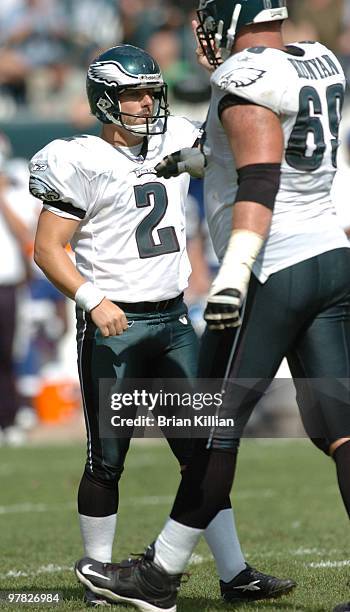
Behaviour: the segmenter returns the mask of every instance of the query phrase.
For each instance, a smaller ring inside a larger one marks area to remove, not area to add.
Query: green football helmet
[[[216,67],[231,54],[236,34],[244,26],[258,23],[283,20],[289,16],[285,0],[201,0],[197,12],[199,23],[197,30],[198,37],[203,50],[210,64]]]
[[[146,135],[163,134],[167,128],[167,118],[169,114],[167,98],[167,87],[163,80],[158,63],[145,51],[131,45],[126,44],[109,49],[93,60],[89,67],[87,75],[87,95],[92,114],[100,121],[107,124],[113,123],[133,133]],[[134,117],[138,116],[122,112],[119,98],[120,94],[128,89],[148,89],[152,91],[154,102],[152,115],[144,118],[144,123],[140,125],[131,125],[127,123],[127,117]]]

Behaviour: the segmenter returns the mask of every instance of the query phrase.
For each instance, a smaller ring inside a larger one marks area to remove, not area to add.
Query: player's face
[[[119,95],[119,99],[121,111],[124,115],[123,118],[124,123],[131,125],[140,125],[145,123],[144,119],[153,115],[154,103],[154,95],[152,89],[128,89]],[[128,116],[124,114],[135,115],[133,116]]]

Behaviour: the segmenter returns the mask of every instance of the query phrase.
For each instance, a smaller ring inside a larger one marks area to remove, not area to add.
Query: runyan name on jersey
[[[317,80],[319,78],[327,78],[334,75],[340,74],[340,73],[336,65],[328,55],[322,55],[322,58],[315,58],[307,60],[300,60],[288,58],[288,60],[296,70],[299,77],[313,80]]]

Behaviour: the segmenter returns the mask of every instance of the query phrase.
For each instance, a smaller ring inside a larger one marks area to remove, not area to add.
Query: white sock
[[[112,554],[112,549],[114,538],[116,525],[117,515],[115,514],[104,517],[92,517],[79,514],[79,518],[81,533],[83,541],[85,556],[89,557],[102,562],[111,562]]]
[[[220,511],[210,523],[204,532],[204,536],[211,551],[215,559],[218,572],[221,580],[225,582],[229,582],[246,567],[245,560],[242,553],[236,529],[233,510],[229,508]]]
[[[186,567],[194,549],[198,542],[203,530],[186,526],[179,523],[169,517],[162,531],[155,542],[155,555],[154,562],[169,574],[178,574],[183,572]]]

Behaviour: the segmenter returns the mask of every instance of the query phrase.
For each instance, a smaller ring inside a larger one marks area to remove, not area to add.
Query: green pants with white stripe
[[[79,368],[88,440],[88,452],[86,471],[101,481],[118,481],[123,469],[125,457],[131,440],[127,438],[99,438],[99,380],[104,379],[114,379],[196,378],[198,357],[198,341],[192,326],[187,316],[187,308],[181,299],[177,299],[162,311],[137,312],[127,311],[127,306],[123,305],[130,326],[122,335],[104,338],[93,323],[90,316],[78,309],[77,316]],[[191,439],[169,439],[168,441],[180,465],[186,464],[191,456],[192,446]]]
[[[212,432],[214,443],[226,445],[231,441],[233,448],[237,445],[253,409],[273,379],[284,357],[287,358],[297,391],[297,400],[305,428],[308,434],[321,449],[328,453],[330,444],[340,438],[350,436],[350,249],[342,248],[326,252],[289,267],[274,274],[262,285],[253,275],[250,283],[241,328],[223,331],[206,331],[201,342],[199,370],[199,377],[227,378],[225,400],[219,416],[234,418],[235,426],[231,431],[216,429]],[[252,380],[251,384],[240,384],[239,379]]]

